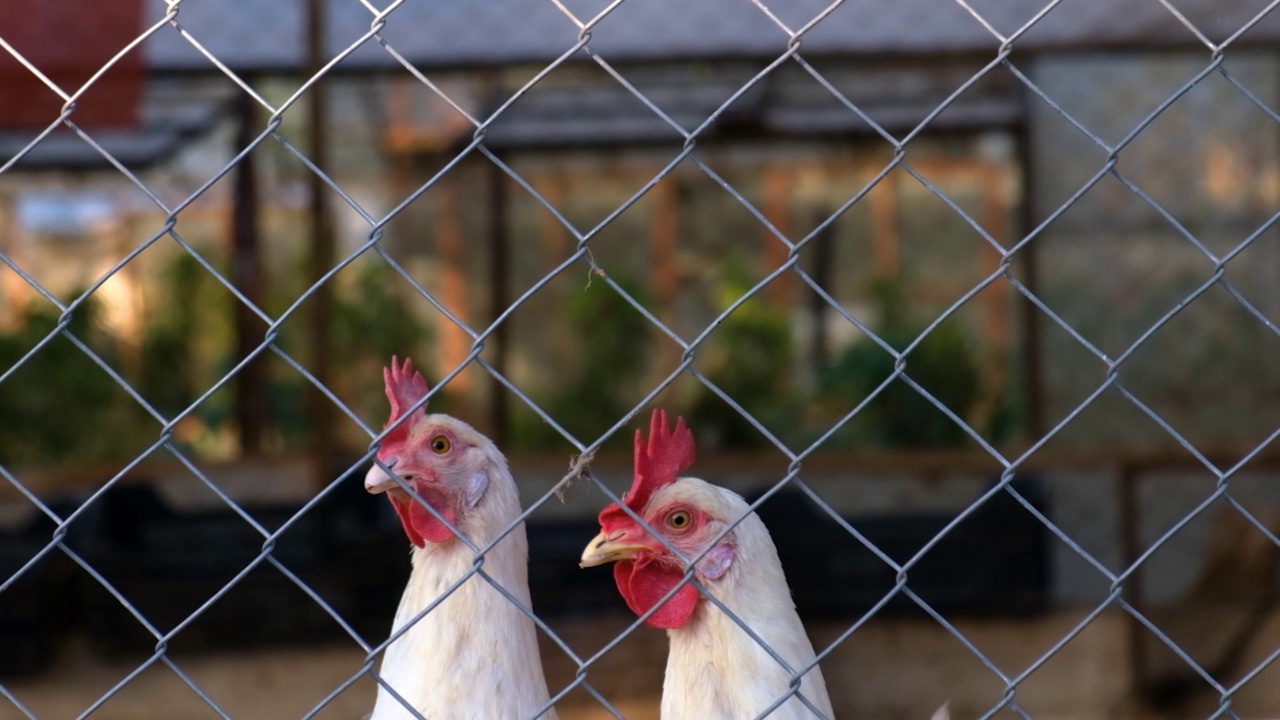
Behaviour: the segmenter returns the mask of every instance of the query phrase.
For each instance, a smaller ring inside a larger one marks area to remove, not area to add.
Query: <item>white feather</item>
[[[792,675],[735,621],[715,604],[704,599],[689,624],[668,631],[670,648],[660,713],[663,720],[732,720],[757,717],[789,690]],[[703,585],[795,671],[810,665],[816,656],[797,613],[777,551],[765,524],[752,512],[732,532],[737,551],[727,571],[723,571],[716,547],[699,564],[700,575],[710,559],[710,567],[725,574]],[[682,500],[730,523],[748,512],[749,504],[734,492],[694,478],[681,478],[652,497],[649,506],[662,506]],[[803,676],[800,691],[809,705],[793,695],[766,716],[771,720],[812,720],[819,717],[834,720],[834,713],[820,668],[816,665]],[[930,720],[950,720],[949,706],[945,704],[935,712]]]
[[[718,606],[704,599],[689,624],[669,631],[670,651],[665,677],[661,711],[663,720],[732,720],[757,717],[788,691],[792,675]],[[734,563],[718,581],[706,583],[707,589],[793,669],[807,667],[816,656],[796,611],[774,543],[762,521],[753,512],[733,530],[737,550]],[[681,498],[719,517],[731,521],[747,513],[749,505],[737,494],[693,478],[683,478],[654,495],[649,504],[662,505]],[[796,696],[788,698],[768,716],[773,720],[811,720],[818,717],[834,718],[822,671],[816,666],[803,676],[800,692],[822,715],[817,715]]]
[[[533,622],[527,615],[480,576],[474,574],[387,648],[378,674],[426,720],[522,720],[530,718],[549,700]],[[392,626],[398,630],[443,594],[474,565],[475,555],[462,541],[455,540],[413,549],[411,575]],[[491,465],[481,479],[478,475],[472,487],[479,501],[472,510],[459,517],[459,529],[480,547],[487,544],[520,515],[516,486],[502,456],[486,438],[482,442]],[[527,578],[527,539],[522,523],[486,554],[483,570],[526,608],[531,606]],[[414,716],[380,684],[371,720],[408,720]],[[556,720],[554,709],[536,717]]]

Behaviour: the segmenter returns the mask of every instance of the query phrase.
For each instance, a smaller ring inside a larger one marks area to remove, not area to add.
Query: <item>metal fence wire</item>
[[[766,20],[778,33],[769,62],[695,125],[675,118],[628,79],[592,41],[624,3],[614,0],[582,14],[559,0],[548,0],[576,30],[577,38],[484,115],[472,114],[404,56],[389,38],[405,0],[381,8],[365,1],[367,26],[329,29],[357,35],[281,102],[271,103],[248,77],[209,49],[183,22],[190,0],[166,0],[165,11],[80,87],[61,86],[3,36],[0,47],[62,101],[60,114],[0,167],[0,176],[16,177],[25,158],[56,132],[73,132],[164,214],[165,219],[71,302],[64,302],[15,258],[0,252],[0,261],[60,314],[55,328],[0,375],[0,389],[57,338],[66,338],[160,424],[152,444],[102,485],[75,511],[59,514],[13,470],[0,468],[6,481],[56,525],[46,545],[0,586],[3,594],[45,557],[62,553],[100,584],[154,639],[154,652],[79,715],[91,715],[148,667],[165,665],[220,717],[230,716],[168,653],[171,642],[256,568],[271,566],[303,591],[357,642],[368,657],[362,667],[317,703],[304,717],[314,717],[348,687],[367,676],[377,679],[382,654],[394,638],[368,643],[338,612],[275,554],[278,539],[340,485],[360,482],[387,431],[370,426],[279,342],[280,327],[357,258],[375,256],[471,340],[466,357],[432,386],[429,399],[466,368],[479,368],[576,448],[577,458],[553,490],[528,498],[520,519],[486,546],[470,542],[477,562],[458,582],[496,582],[485,572],[484,555],[503,537],[572,483],[590,484],[606,502],[620,502],[620,486],[604,482],[590,467],[591,456],[610,438],[631,433],[652,400],[682,377],[693,379],[733,409],[789,463],[787,472],[750,505],[754,511],[783,489],[799,489],[894,571],[896,584],[879,604],[818,653],[819,662],[867,623],[890,598],[908,597],[974,655],[1004,686],[1003,697],[981,717],[1010,712],[1031,717],[1019,704],[1019,687],[1106,610],[1121,609],[1177,654],[1219,698],[1211,717],[1238,718],[1232,698],[1280,655],[1280,647],[1229,685],[1201,666],[1126,596],[1127,587],[1149,558],[1211,505],[1227,502],[1274,544],[1280,543],[1269,527],[1233,496],[1233,478],[1280,434],[1278,429],[1230,464],[1209,457],[1131,389],[1125,365],[1154,334],[1216,287],[1279,337],[1280,328],[1227,277],[1233,261],[1272,230],[1277,213],[1225,251],[1212,248],[1178,220],[1178,209],[1163,206],[1121,169],[1123,153],[1169,108],[1207,78],[1220,78],[1236,88],[1243,100],[1280,127],[1280,115],[1229,70],[1229,51],[1272,14],[1280,0],[1260,5],[1227,33],[1205,31],[1169,0],[1147,2],[1201,46],[1201,67],[1116,141],[1106,140],[1074,117],[1021,68],[1014,49],[1070,6],[1058,0],[1030,9],[1017,26],[999,30],[982,3],[953,2],[985,31],[989,60],[906,132],[889,132],[806,59],[807,43],[847,1],[837,0],[798,22],[764,2],[738,2],[731,11]],[[1110,585],[1106,597],[1037,659],[1022,668],[1001,667],[911,588],[912,569],[957,525],[1000,495],[1012,497]],[[804,480],[807,459],[894,383],[909,385],[1000,466],[999,481],[974,500],[914,556],[900,563],[876,547]],[[1116,569],[1090,552],[1010,484],[1036,454],[1106,393],[1120,394],[1216,479],[1195,506],[1130,563]],[[95,502],[146,459],[166,452],[178,460],[261,537],[261,553],[191,615],[168,630],[157,626],[66,540]],[[871,338],[893,361],[893,373],[812,444],[792,447],[694,364],[708,337],[732,314],[777,279],[786,277],[806,286],[849,325]],[[829,293],[802,264],[807,249],[844,214],[894,171],[908,173],[983,239],[999,259],[996,268],[933,320],[906,346],[896,347]],[[271,354],[286,363],[369,437],[369,451],[273,532],[254,519],[174,441],[176,426],[260,356]],[[599,437],[576,437],[483,353],[511,316],[561,274],[587,270],[679,350],[680,363]],[[99,289],[154,244],[175,244],[268,327],[260,343],[180,413],[163,413],[73,330],[73,321]],[[1005,283],[1103,366],[1102,375],[1090,392],[1016,455],[1005,454],[913,377],[913,353],[939,326],[987,288]],[[1072,326],[1016,272],[1017,263],[1055,221],[1102,181],[1117,181],[1203,257],[1200,283],[1119,352],[1105,352]],[[388,224],[465,160],[484,157],[561,225],[574,244],[567,257],[521,293],[489,324],[469,325],[427,289],[382,245]],[[597,65],[684,143],[663,168],[594,227],[579,227],[486,142],[492,128],[548,75],[569,62]],[[700,143],[736,102],[782,68],[802,70],[891,150],[890,160],[806,235],[785,233],[700,154]],[[121,60],[159,36],[189,47],[269,115],[265,128],[191,194],[176,201],[155,190],[77,121],[77,103]],[[679,333],[592,254],[592,240],[677,168],[703,172],[770,233],[782,260],[697,333]],[[1100,161],[1081,185],[1012,241],[1001,241],[914,166],[907,151],[952,106],[997,72],[1016,78],[1031,103],[1063,120],[1099,152]],[[256,303],[177,229],[182,214],[261,146],[273,144],[297,158],[319,182],[316,187],[364,220],[366,237],[280,312],[273,315]],[[469,139],[426,181],[382,216],[370,211],[280,130],[288,114],[297,113],[317,84],[357,53],[382,53],[395,72],[410,75],[451,107],[473,127]],[[592,683],[595,663],[643,625],[640,618],[592,656],[580,655],[530,608],[498,586],[579,669],[571,683],[551,689],[549,707],[575,689],[585,690],[615,717],[624,716]],[[2,684],[0,694],[26,718],[38,717]],[[699,587],[708,598],[750,633],[754,632],[706,587]],[[798,680],[775,707],[801,688]],[[27,418],[7,417],[3,423],[24,423]],[[788,668],[797,679],[808,668]]]

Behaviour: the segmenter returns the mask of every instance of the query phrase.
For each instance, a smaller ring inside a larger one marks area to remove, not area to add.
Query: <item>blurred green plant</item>
[[[338,383],[343,392],[342,398],[366,421],[373,419],[379,429],[388,412],[381,369],[388,364],[392,355],[414,358],[416,366],[425,369],[431,367],[432,330],[420,317],[410,312],[395,289],[402,284],[390,267],[379,261],[366,261],[357,268],[353,281],[336,293],[332,322],[334,358],[331,365],[339,374]],[[438,394],[431,399],[432,412],[447,412],[445,394]]]
[[[714,332],[700,355],[699,366],[711,382],[774,433],[788,434],[796,427],[802,402],[797,396],[792,367],[795,349],[790,320],[785,309],[773,306],[757,293],[736,308]],[[709,447],[742,448],[764,445],[767,441],[741,414],[708,388],[699,385],[699,391],[691,405],[689,416],[691,425],[698,429],[699,442]],[[733,257],[723,264],[715,300],[716,313],[721,313],[749,291],[753,285],[741,258]]]
[[[870,446],[893,448],[930,446],[953,447],[964,443],[967,436],[955,422],[899,377],[885,387],[883,391],[828,442],[829,447]],[[932,330],[906,357],[906,374],[959,417],[966,420],[980,392],[980,372],[966,333],[956,322],[945,322]],[[820,396],[829,407],[836,398],[844,404],[826,415],[833,418],[842,415],[877,389],[894,371],[894,356],[864,335],[850,343],[836,360],[821,371],[818,382]],[[901,278],[876,280],[871,289],[882,313],[874,333],[899,352],[911,344],[929,324],[911,317],[906,300],[907,282]]]
[[[331,316],[331,371],[329,389],[376,430],[388,414],[381,371],[393,355],[413,358],[420,368],[426,367],[433,336],[426,322],[408,310],[396,289],[399,285],[393,270],[381,262],[365,259],[359,260],[336,278]],[[289,365],[271,354],[263,356],[268,365],[265,384],[270,430],[277,435],[280,446],[286,450],[304,450],[308,443],[311,423],[307,398],[310,383]],[[292,271],[272,286],[273,291],[263,303],[277,316],[306,289],[306,254],[296,257]],[[281,326],[277,342],[290,355],[301,360],[309,356],[307,310],[305,306]],[[445,396],[437,395],[431,402],[432,411],[445,411]],[[228,355],[223,363],[225,372],[230,370],[235,360]]]
[[[225,344],[229,339],[229,310],[207,286],[212,280],[191,254],[183,252],[178,254],[163,270],[148,305],[156,309],[147,321],[141,343],[140,365],[136,385],[141,394],[163,414],[169,417],[188,407],[196,397],[196,389],[203,375],[199,362],[204,344],[196,338],[197,330],[207,336],[216,331]]]
[[[72,315],[67,328],[119,372],[160,414],[172,419],[237,365],[232,313],[235,300],[189,253],[179,253],[145,284],[148,309],[136,355],[123,352],[117,339],[97,321],[103,310],[100,299],[92,297]],[[58,335],[0,386],[0,417],[6,418],[6,430],[0,434],[0,462],[20,464],[119,460],[130,458],[159,437],[160,425],[70,341]],[[332,389],[364,419],[379,426],[386,413],[381,370],[392,354],[427,359],[431,336],[425,321],[406,310],[389,279],[391,272],[378,263],[362,263],[348,282],[338,284],[331,315],[334,351]],[[306,380],[268,351],[254,362],[265,363],[266,446],[278,452],[305,450],[309,426]],[[178,427],[172,441],[196,452],[234,452],[234,379],[195,407]],[[0,367],[9,368],[57,326],[58,311],[33,304],[25,310],[11,332],[0,334]],[[279,341],[294,357],[305,357],[306,324],[298,320],[284,323]],[[285,307],[295,298],[287,281],[271,285],[267,308]]]
[[[0,463],[9,466],[35,465],[61,465],[80,459],[121,459],[136,455],[158,436],[159,424],[146,416],[140,406],[96,363],[63,334],[57,334],[0,384],[0,413],[5,429],[0,434]],[[0,368],[11,368],[57,328],[60,312],[42,303],[33,303],[23,310],[15,330],[0,334]],[[96,297],[90,297],[71,314],[65,329],[112,367],[118,367],[119,346],[100,324],[102,305]]]
[[[139,392],[165,417],[171,418],[190,407],[191,403],[234,366],[230,351],[232,340],[232,299],[191,254],[181,251],[173,257],[147,285],[148,301],[135,376],[129,378]],[[191,411],[173,441],[181,447],[199,450],[228,430],[234,414],[234,395],[229,385],[207,398]]]
[[[572,294],[566,303],[571,336],[581,341],[578,353],[580,364],[573,377],[540,406],[575,437],[590,442],[617,423],[639,398],[636,391],[647,364],[647,345],[644,340],[649,330],[648,321],[604,282],[593,282],[580,292]],[[522,406],[512,413],[512,439],[515,446],[531,448],[560,444],[564,442],[557,432],[531,411]],[[647,300],[643,287],[624,274],[610,274],[611,279],[644,305]],[[612,436],[604,447],[624,447],[631,439],[626,431]]]

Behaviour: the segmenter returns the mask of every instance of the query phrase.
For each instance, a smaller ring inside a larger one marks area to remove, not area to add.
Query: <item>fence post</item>
[[[495,319],[508,308],[507,287],[510,281],[509,272],[508,213],[509,209],[507,184],[504,172],[496,163],[488,162],[486,169],[486,181],[488,186],[489,289],[490,317]],[[490,414],[492,425],[492,438],[501,448],[505,443],[509,421],[509,410],[506,389],[496,380],[490,384]],[[509,350],[507,323],[503,322],[496,327],[490,337],[493,368],[504,377],[507,373],[507,358]]]
[[[1024,395],[1025,433],[1032,441],[1045,435],[1043,373],[1041,365],[1042,343],[1040,310],[1029,300],[1025,298],[1017,304],[1021,307],[1021,333]],[[1029,124],[1025,121],[1018,124],[1012,133],[1015,144],[1015,153],[1021,172],[1018,211],[1019,235],[1024,237],[1039,225],[1040,217],[1034,201],[1037,191],[1035,177],[1035,156]],[[1038,294],[1039,282],[1037,243],[1033,240],[1016,254],[1023,271],[1023,284],[1031,294]]]
[[[255,159],[253,153],[247,153],[235,169],[232,228],[232,282],[251,304],[261,306],[261,272],[258,233],[259,209]],[[242,455],[255,456],[262,452],[263,433],[266,420],[266,408],[262,358],[257,358],[242,368],[236,379],[236,415]],[[250,307],[242,302],[235,302],[236,357],[242,359],[252,354],[261,342],[263,324]],[[236,104],[238,124],[235,142],[235,152],[249,145],[255,137],[254,126],[257,104],[250,95],[241,94]]]
[[[309,214],[312,239],[309,261],[310,280],[315,283],[335,266],[335,243],[328,203],[328,189],[319,173],[313,172],[308,174],[309,194]],[[329,387],[332,375],[331,370],[333,293],[330,283],[319,283],[310,299],[309,330],[311,363],[310,371],[320,384]],[[331,479],[335,457],[334,408],[319,388],[309,387],[309,421],[316,487],[324,487]],[[309,90],[308,117],[309,138],[308,157],[321,172],[328,172],[327,87],[323,79],[319,79]],[[307,0],[307,74],[313,78],[325,64],[324,51],[326,0]]]

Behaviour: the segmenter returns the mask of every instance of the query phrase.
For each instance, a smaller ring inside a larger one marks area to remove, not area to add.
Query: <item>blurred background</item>
[[[954,631],[900,593],[822,663],[841,718],[922,718],[948,698],[955,718],[978,718],[1000,702],[1007,685],[972,649],[1013,678],[1065,643],[1017,687],[1018,704],[1037,719],[1207,717],[1221,696],[1179,653],[1227,688],[1263,668],[1231,698],[1239,718],[1280,714],[1280,670],[1265,667],[1279,645],[1274,434],[1280,426],[1280,240],[1272,226],[1280,206],[1280,15],[1262,2],[1185,0],[1176,7],[1136,0],[1052,8],[996,63],[1002,42],[1046,9],[1037,1],[842,3],[803,36],[798,60],[782,60],[789,36],[753,3],[632,0],[609,13],[575,53],[580,28],[546,0],[487,5],[409,0],[352,53],[375,17],[356,0],[181,2],[176,16],[162,0],[8,0],[0,19],[0,569],[0,687],[39,718],[77,717],[127,677],[94,718],[216,718],[169,666],[149,664],[157,643],[106,584],[164,634],[215,599],[167,644],[168,657],[233,717],[302,717],[360,669],[364,655],[315,594],[370,643],[384,640],[408,571],[404,536],[385,501],[363,493],[361,459],[387,415],[380,370],[392,354],[412,357],[433,385],[453,375],[430,404],[486,431],[507,453],[528,505],[562,480],[577,449],[531,403],[585,446],[609,432],[682,363],[682,348],[612,287],[612,282],[687,342],[765,279],[699,346],[691,365],[794,453],[821,441],[799,476],[888,556],[904,562],[999,479],[1002,467],[984,445],[1013,460],[1037,444],[1013,482],[1037,514],[1002,492],[955,528],[911,574],[910,586]],[[800,493],[786,489],[762,506],[812,638],[825,648],[894,589],[894,572]],[[529,517],[534,607],[577,653],[590,656],[631,622],[608,573],[575,567],[605,496],[582,482]],[[697,475],[757,497],[787,475],[787,457],[731,403],[685,372],[652,401],[688,418],[701,445]],[[666,637],[642,627],[590,669],[591,682],[630,718],[656,718]],[[630,423],[613,431],[591,469],[618,494],[630,484]],[[357,717],[371,708],[374,682],[362,678],[328,701],[316,717]],[[952,416],[893,376],[895,360],[846,314],[900,352],[945,314],[908,355],[908,371]],[[240,513],[273,530],[294,518],[272,554],[223,595],[218,592],[259,556],[263,540]],[[771,10],[794,29],[814,20],[827,3],[799,0]],[[576,665],[544,637],[552,691],[573,681]],[[563,719],[609,716],[578,689],[559,705]],[[471,360],[475,335],[512,307],[477,356],[519,389],[516,394]],[[605,8],[580,0],[564,5],[584,20]],[[59,531],[32,499],[73,520]],[[1218,475],[1248,458],[1217,500]],[[1119,574],[1143,558],[1120,588],[1093,564]],[[669,120],[698,135],[692,155]],[[1028,238],[1002,276],[1001,252]],[[791,273],[786,240],[805,243]],[[25,716],[0,694],[0,718]],[[565,264],[587,238],[590,256]]]

